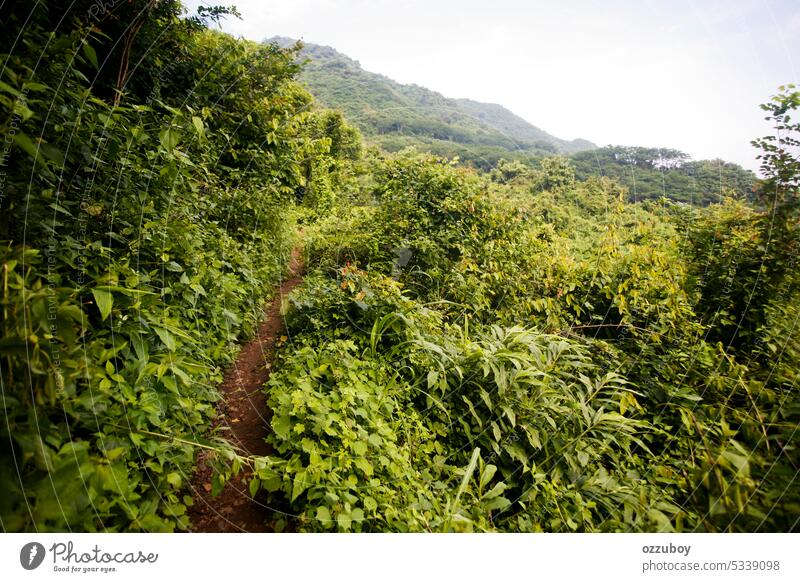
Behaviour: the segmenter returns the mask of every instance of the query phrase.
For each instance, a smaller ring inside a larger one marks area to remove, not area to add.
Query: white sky
[[[685,151],[697,159],[720,157],[756,170],[757,164],[750,140],[770,132],[758,106],[776,92],[779,85],[800,81],[800,0],[447,0],[185,0],[192,11],[199,4],[236,5],[244,19],[227,19],[222,28],[229,33],[258,41],[278,34],[332,47],[359,61],[366,70],[377,72],[403,83],[415,83],[449,96],[498,103],[555,136],[567,139],[582,137],[601,145],[612,144],[671,147]]]

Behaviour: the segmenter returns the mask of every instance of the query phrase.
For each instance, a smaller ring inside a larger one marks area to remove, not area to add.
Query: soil
[[[218,415],[214,422],[214,429],[222,433],[234,446],[250,455],[263,456],[272,452],[265,440],[269,432],[270,413],[267,408],[263,387],[269,376],[275,343],[284,327],[280,311],[283,298],[302,281],[302,265],[300,248],[292,250],[288,278],[283,281],[265,311],[265,318],[253,339],[242,348],[235,362],[225,373],[223,382],[219,387],[222,397],[218,406]],[[207,463],[207,452],[198,454],[198,464],[190,486],[196,502],[189,510],[192,532],[270,532],[268,523],[273,521],[274,510],[250,495],[247,487],[252,473],[244,466],[237,477],[230,480],[218,496],[211,497],[211,470]]]

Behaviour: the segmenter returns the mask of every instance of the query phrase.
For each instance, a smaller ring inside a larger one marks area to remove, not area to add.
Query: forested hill
[[[386,150],[395,151],[410,145],[422,146],[433,153],[459,156],[480,166],[488,166],[512,152],[527,158],[560,153],[571,153],[597,147],[590,142],[582,139],[569,141],[558,138],[532,125],[500,105],[481,103],[467,99],[452,99],[420,86],[400,84],[382,75],[366,71],[354,60],[329,47],[304,42],[300,57],[307,60],[300,77],[317,99],[326,106],[344,111],[348,118],[370,139]],[[296,41],[285,37],[274,37],[266,40],[284,47],[294,45]]]
[[[457,156],[465,162],[486,170],[497,167],[502,160],[521,162],[530,167],[538,167],[540,158],[561,154],[569,156],[577,177],[607,176],[616,180],[628,189],[630,201],[664,198],[703,206],[718,201],[722,195],[731,194],[740,197],[751,197],[756,176],[738,165],[720,160],[691,160],[689,155],[673,149],[614,146],[599,148],[591,142],[581,139],[569,141],[558,138],[529,123],[502,106],[465,99],[451,99],[421,86],[400,84],[380,74],[365,71],[358,62],[330,47],[304,42],[299,58],[304,64],[299,77],[322,105],[343,111],[350,122],[358,126],[368,140],[387,151],[397,151],[409,146],[447,157]],[[297,40],[276,36],[264,42],[285,47],[295,46]]]

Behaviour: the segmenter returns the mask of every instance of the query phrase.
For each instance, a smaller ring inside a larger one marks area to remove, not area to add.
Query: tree
[[[566,191],[573,187],[575,183],[575,171],[568,159],[562,156],[554,156],[542,159],[540,163],[541,169],[540,181],[537,186],[539,190],[560,191]]]
[[[729,202],[709,209],[697,223],[692,236],[696,264],[701,274],[702,297],[698,305],[700,312],[707,314],[714,325],[710,337],[718,339],[744,353],[752,353],[767,325],[767,314],[776,297],[789,297],[797,290],[796,259],[800,250],[797,235],[800,201],[798,190],[800,183],[800,123],[793,123],[790,116],[800,105],[800,93],[791,85],[779,87],[780,93],[760,107],[770,114],[765,118],[774,123],[775,134],[751,141],[760,151],[762,179],[756,190],[763,207],[757,211],[744,204]]]
[[[763,198],[779,206],[785,205],[795,209],[798,204],[798,190],[800,186],[800,122],[793,122],[790,114],[800,107],[800,91],[795,90],[795,85],[779,86],[780,93],[772,97],[771,101],[760,106],[770,114],[764,118],[773,122],[776,133],[752,141],[753,146],[758,148],[762,151],[756,158],[761,160],[760,168],[765,178],[761,190]]]
[[[773,122],[775,133],[752,141],[753,145],[762,151],[756,158],[761,160],[760,168],[764,178],[759,188],[759,197],[771,212],[770,220],[766,221],[769,230],[770,251],[775,261],[772,283],[778,285],[783,283],[787,270],[792,268],[799,249],[796,232],[800,207],[800,122],[792,121],[792,115],[800,106],[800,91],[796,90],[795,85],[789,84],[778,88],[780,92],[767,103],[760,105],[768,114],[765,119]]]

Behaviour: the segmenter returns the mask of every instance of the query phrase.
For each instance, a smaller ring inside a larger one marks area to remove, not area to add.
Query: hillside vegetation
[[[33,7],[3,6],[2,21],[22,31],[23,50],[10,34],[0,39],[0,132],[5,143],[0,221],[1,294],[0,384],[5,421],[0,427],[0,525],[4,531],[176,531],[190,528],[187,511],[198,495],[187,486],[201,450],[214,465],[211,492],[218,493],[234,475],[245,475],[251,495],[273,510],[268,526],[276,531],[737,532],[797,531],[800,512],[797,385],[800,368],[800,276],[797,269],[800,171],[798,159],[800,92],[787,85],[763,108],[780,133],[757,140],[765,178],[757,187],[758,203],[723,195],[700,206],[660,199],[628,202],[629,189],[611,177],[586,176],[564,156],[547,156],[534,166],[509,160],[487,171],[413,149],[396,152],[363,147],[357,123],[316,103],[300,81],[297,50],[237,40],[206,27],[226,11],[207,10],[183,19],[179,2],[129,2],[91,19],[94,2],[48,0]],[[262,316],[261,309],[296,244],[303,244],[306,279],[284,302],[285,327],[266,387],[270,455],[254,457],[240,452],[210,425],[217,411],[221,373]]]
[[[735,164],[718,160],[691,161],[687,154],[672,149],[611,146],[600,148],[584,139],[568,141],[557,138],[532,125],[500,105],[483,103],[467,99],[451,99],[417,85],[402,85],[382,75],[365,71],[358,62],[329,47],[303,42],[299,55],[303,65],[300,78],[323,106],[341,110],[353,124],[363,132],[367,140],[392,153],[408,147],[450,158],[457,157],[465,163],[486,170],[494,168],[502,162],[516,161],[536,169],[542,158],[558,154],[569,155],[580,179],[592,176],[607,176],[615,179],[628,188],[630,201],[665,198],[687,203],[702,205],[720,201],[724,196],[751,197],[756,178],[754,174]],[[295,47],[296,41],[282,36],[267,40],[284,47]]]
[[[299,55],[304,65],[300,77],[323,106],[341,110],[372,141],[388,151],[397,151],[409,145],[423,145],[426,150],[441,154],[455,155],[485,167],[509,152],[528,157],[563,152],[573,152],[597,147],[585,140],[566,141],[555,137],[536,127],[499,105],[481,103],[466,99],[451,99],[421,86],[400,84],[384,76],[363,70],[358,62],[329,47],[303,42]],[[265,41],[287,47],[293,46],[296,41],[281,36]]]

